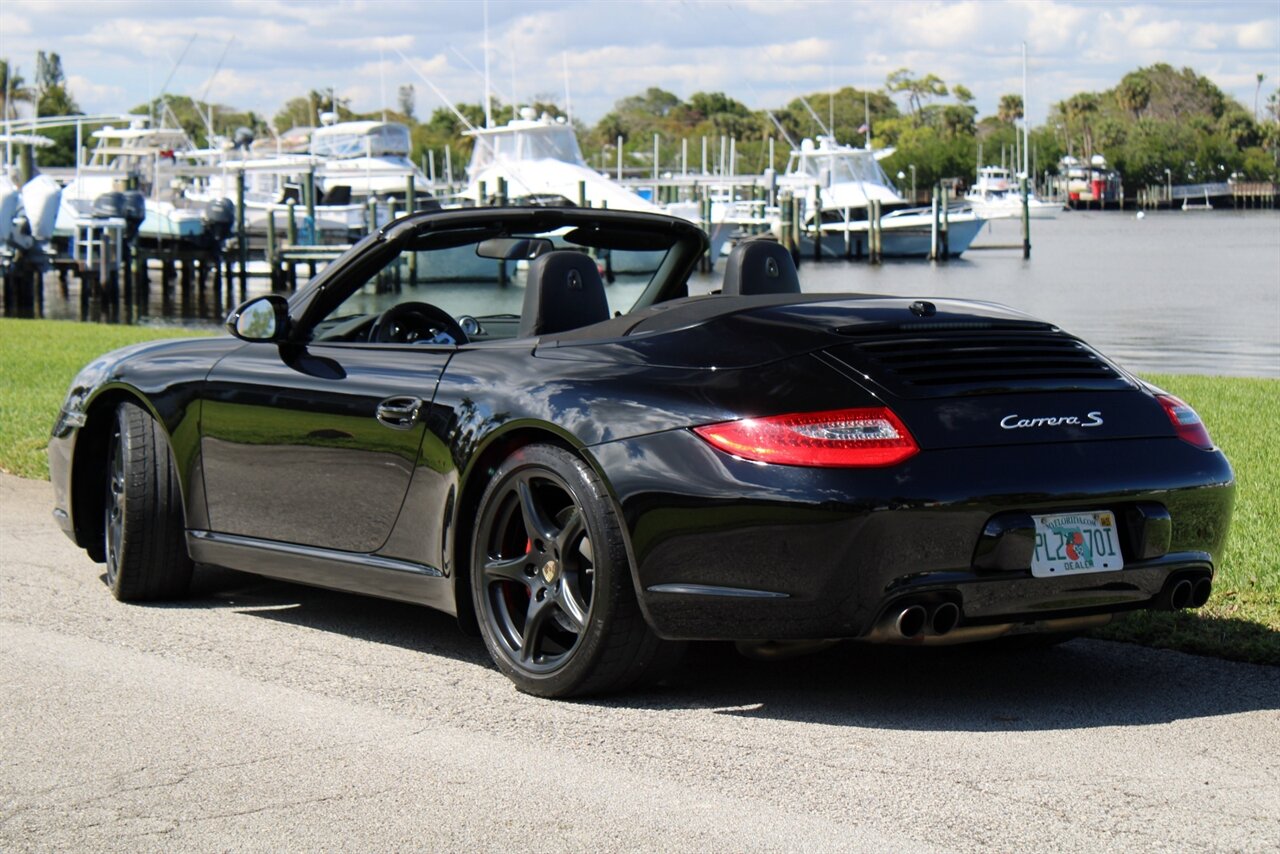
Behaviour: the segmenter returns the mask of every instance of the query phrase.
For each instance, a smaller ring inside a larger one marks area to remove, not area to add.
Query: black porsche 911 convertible
[[[1062,329],[993,303],[801,293],[791,256],[771,240],[745,240],[731,253],[720,292],[690,297],[687,281],[708,241],[682,219],[574,208],[479,208],[404,216],[360,243],[294,295],[250,299],[227,319],[233,337],[147,343],[105,355],[76,376],[53,430],[50,460],[59,523],[105,570],[113,595],[127,601],[181,597],[197,563],[438,607],[480,633],[499,668],[524,691],[551,697],[616,690],[653,679],[671,667],[685,639],[785,642],[843,638],[914,644],[984,641],[1016,636],[1059,640],[1136,609],[1197,607],[1206,601],[1228,529],[1234,493],[1233,473],[1192,408],[1129,374]]]

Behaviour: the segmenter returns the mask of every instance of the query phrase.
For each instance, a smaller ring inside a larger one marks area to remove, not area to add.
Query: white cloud
[[[949,3],[934,2],[916,6],[905,6],[900,14],[892,19],[904,41],[914,44],[942,50],[968,50],[976,46],[985,47],[993,35],[991,31],[993,24],[998,26],[998,22],[992,21],[986,14],[987,4],[971,2]]]
[[[83,112],[89,113],[116,112],[122,111],[119,105],[125,94],[124,88],[116,85],[98,83],[81,75],[71,74],[67,76],[67,88]]]
[[[1280,12],[1274,4],[1245,2],[1195,3],[1172,0],[1120,0],[1105,5],[1083,0],[914,0],[854,2],[755,0],[638,0],[624,3],[565,0],[490,0],[491,65],[496,90],[510,90],[513,60],[519,98],[564,92],[562,56],[568,61],[575,113],[591,123],[621,99],[655,84],[685,97],[698,90],[720,90],[754,107],[783,105],[795,96],[842,86],[881,87],[888,72],[904,66],[972,89],[982,114],[993,112],[1000,94],[1021,89],[1020,43],[1029,45],[1031,117],[1043,116],[1049,104],[1084,89],[1107,89],[1130,70],[1159,61],[1197,68],[1243,102],[1252,104],[1255,73],[1280,80]],[[460,57],[482,66],[482,13],[477,2],[414,3],[410,0],[162,2],[123,0],[113,2],[0,0],[0,47],[30,78],[36,50],[56,50],[81,87],[76,98],[104,109],[127,109],[157,90],[194,33],[198,36],[173,76],[170,92],[201,95],[230,37],[235,38],[210,94],[218,101],[272,116],[287,99],[313,89],[336,85],[358,110],[376,110],[386,92],[410,81],[418,87],[419,115],[434,109],[436,98],[395,51],[417,58],[414,65],[450,97],[471,102],[480,100],[481,76]]]
[[[1264,50],[1275,51],[1280,41],[1277,36],[1280,31],[1280,20],[1274,18],[1270,20],[1256,21],[1241,25],[1236,28],[1236,45],[1240,48],[1248,50]]]
[[[6,37],[25,35],[31,33],[31,22],[19,15],[13,14],[5,10],[0,10],[0,42],[5,41]]]

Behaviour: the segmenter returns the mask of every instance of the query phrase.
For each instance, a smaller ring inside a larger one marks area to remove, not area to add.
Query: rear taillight
[[[1157,394],[1157,398],[1172,423],[1179,438],[1201,449],[1210,450],[1214,445],[1204,425],[1195,410],[1179,398],[1165,394]]]
[[[886,407],[875,407],[773,416],[719,423],[693,428],[699,436],[722,451],[744,459],[783,465],[825,467],[882,467],[902,462],[917,453],[919,449],[914,439],[898,417]]]

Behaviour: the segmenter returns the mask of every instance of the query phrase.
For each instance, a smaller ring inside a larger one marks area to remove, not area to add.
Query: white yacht
[[[998,166],[987,166],[979,168],[976,182],[964,198],[977,214],[988,220],[1002,218],[1017,218],[1022,216],[1022,203],[1018,184],[1008,169]],[[1062,206],[1045,201],[1029,190],[1027,201],[1028,215],[1035,219],[1051,219],[1056,217]]]
[[[149,128],[147,117],[140,116],[127,127],[106,126],[90,134],[98,142],[91,152],[88,163],[77,166],[74,176],[63,188],[56,230],[59,235],[73,235],[77,220],[90,217],[94,201],[105,193],[123,190],[132,178],[146,197],[146,214],[137,234],[146,239],[196,239],[204,230],[202,207],[185,207],[176,179],[177,160],[192,148],[185,132],[178,128]]]
[[[1121,179],[1119,173],[1109,167],[1104,155],[1094,153],[1086,164],[1070,154],[1065,156],[1058,163],[1059,172],[1058,183],[1072,201],[1090,201],[1113,202],[1119,199],[1121,188]]]
[[[322,126],[311,131],[310,152],[317,164],[317,182],[323,194],[333,197],[344,196],[354,200],[366,199],[371,196],[405,196],[409,176],[415,179],[415,192],[422,198],[428,193],[428,180],[409,158],[412,148],[410,129],[405,125],[397,122],[363,121],[337,122],[334,113],[323,113],[321,117]]]
[[[485,195],[491,198],[498,193],[500,179],[505,180],[508,202],[517,203],[526,200],[544,203],[578,204],[583,196],[590,207],[661,213],[659,207],[589,167],[582,156],[573,128],[561,118],[553,119],[545,114],[539,117],[532,108],[521,109],[521,117],[502,126],[465,131],[475,141],[468,171],[468,184],[460,195],[476,204],[486,203],[479,194],[483,184]]]
[[[807,138],[791,154],[786,173],[778,179],[780,188],[789,188],[796,197],[804,201],[806,225],[811,228],[816,216],[821,216],[823,234],[829,236],[833,255],[844,252],[839,246],[846,231],[864,245],[869,231],[868,211],[871,201],[878,201],[882,207],[881,227],[882,253],[886,258],[929,255],[932,241],[933,215],[931,208],[913,207],[896,189],[878,162],[891,155],[895,149],[872,150],[840,144],[830,137],[822,136],[816,141]],[[946,213],[949,253],[954,256],[966,251],[986,220],[966,204],[950,206]]]
[[[252,151],[217,151],[214,163],[207,167],[202,178],[187,188],[184,194],[191,202],[208,204],[224,198],[234,203],[238,196],[238,177],[243,172],[245,183],[245,226],[248,233],[261,234],[268,231],[268,217],[273,215],[278,236],[282,242],[286,239],[291,200],[299,243],[351,242],[367,232],[367,205],[361,201],[354,201],[348,189],[336,189],[331,185],[326,195],[318,178],[323,163],[306,154],[282,154],[261,156]],[[316,187],[315,222],[306,221],[305,189],[308,173],[313,167],[316,171]],[[379,214],[385,217],[385,207],[378,207]]]
[[[322,127],[292,128],[272,140],[235,140],[241,145],[227,145],[212,152],[212,162],[201,180],[186,190],[187,198],[201,202],[237,198],[239,173],[244,173],[246,231],[259,234],[268,230],[268,217],[272,215],[282,240],[286,232],[290,201],[294,202],[294,217],[300,243],[352,242],[368,231],[369,199],[379,199],[373,210],[379,226],[390,216],[386,200],[394,196],[402,205],[407,192],[408,177],[413,176],[419,202],[429,195],[428,181],[409,159],[411,143],[409,127],[395,122],[361,121],[337,122],[335,113],[327,112],[320,115]],[[306,221],[305,188],[313,173],[315,194],[314,222]]]
[[[464,133],[475,140],[468,172],[469,182],[460,196],[474,204],[484,204],[487,196],[489,200],[499,191],[499,179],[505,180],[508,204],[578,204],[584,200],[590,207],[671,214],[701,225],[696,203],[661,207],[590,167],[582,156],[573,128],[562,118],[552,118],[545,114],[538,116],[532,108],[521,109],[521,116],[500,127],[474,129]],[[736,224],[713,214],[709,237],[713,263]],[[614,253],[619,266],[625,253]]]

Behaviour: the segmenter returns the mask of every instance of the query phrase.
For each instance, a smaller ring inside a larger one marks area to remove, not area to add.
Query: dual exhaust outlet
[[[961,614],[959,606],[949,600],[930,607],[920,604],[913,604],[902,607],[894,619],[893,624],[897,632],[902,638],[911,639],[926,633],[939,637],[949,634],[959,623]]]
[[[1209,599],[1212,588],[1211,577],[1205,576],[1198,577],[1181,577],[1171,583],[1166,587],[1161,596],[1161,603],[1166,610],[1179,610],[1202,607]]]

